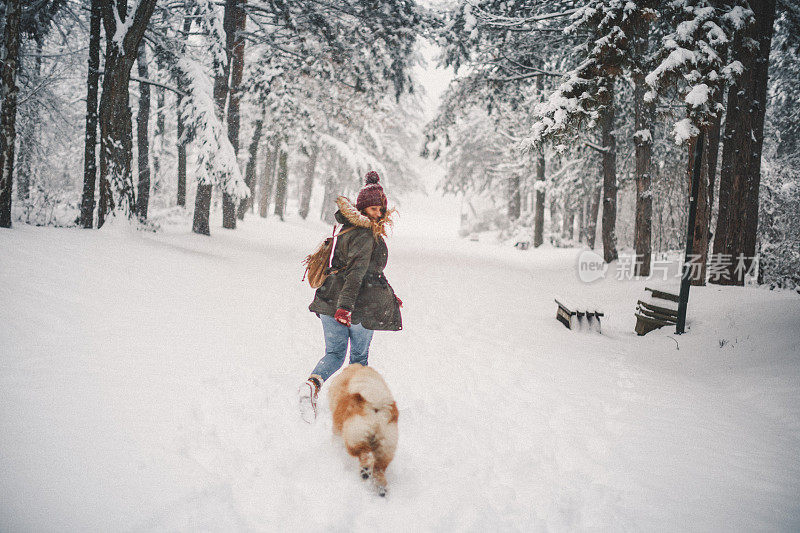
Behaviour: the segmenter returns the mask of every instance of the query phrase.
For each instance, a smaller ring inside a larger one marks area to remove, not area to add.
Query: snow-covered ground
[[[303,282],[300,261],[330,228],[316,222],[247,219],[235,232],[214,225],[211,238],[190,234],[185,226],[160,233],[132,232],[112,227],[99,231],[18,226],[0,235],[0,531],[368,531],[537,531],[598,530],[661,531],[800,530],[800,296],[752,288],[692,288],[687,335],[677,337],[667,328],[639,338],[633,333],[635,304],[647,282],[608,279],[584,285],[574,273],[579,250],[549,248],[525,251],[456,239],[406,214],[390,242],[388,277],[405,304],[403,332],[375,334],[370,363],[386,377],[400,408],[400,444],[388,473],[390,495],[382,500],[359,478],[356,464],[331,437],[327,407],[315,425],[305,425],[297,414],[295,392],[323,352],[320,321],[306,309],[313,292]],[[606,313],[602,334],[570,332],[554,319],[557,295],[594,300]]]

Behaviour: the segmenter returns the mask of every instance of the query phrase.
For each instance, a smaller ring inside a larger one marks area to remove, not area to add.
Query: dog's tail
[[[373,452],[377,450],[379,446],[379,444],[377,436],[375,432],[373,432],[368,436],[367,440],[369,447],[372,451],[368,453],[373,456]]]

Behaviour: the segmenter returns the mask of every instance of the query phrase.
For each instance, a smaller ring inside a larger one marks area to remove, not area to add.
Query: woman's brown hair
[[[387,229],[391,229],[394,223],[392,216],[397,212],[396,208],[388,209],[382,205],[381,210],[381,217],[376,221],[370,220],[374,238],[377,240],[381,237],[387,237]],[[365,216],[367,216],[364,209],[360,212]]]

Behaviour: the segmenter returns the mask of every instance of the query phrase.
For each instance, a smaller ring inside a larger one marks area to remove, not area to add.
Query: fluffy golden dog
[[[398,439],[398,409],[390,391],[380,374],[370,367],[366,367],[359,364],[352,364],[345,368],[331,383],[329,394],[330,409],[332,413],[334,434],[342,437],[349,454],[357,458],[360,462],[362,478],[367,479],[371,476],[380,496],[385,496],[386,490],[385,470],[394,457]]]

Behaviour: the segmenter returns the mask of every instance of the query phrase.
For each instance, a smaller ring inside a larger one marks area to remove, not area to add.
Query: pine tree
[[[712,280],[716,283],[742,285],[745,277],[736,269],[739,265],[738,258],[743,258],[746,271],[750,269],[752,259],[755,255],[758,224],[758,203],[761,174],[761,158],[763,149],[769,60],[776,6],[775,0],[766,0],[751,3],[754,20],[733,42],[731,58],[741,63],[741,73],[728,92],[728,96],[720,181],[718,222],[714,243],[714,255],[733,259],[723,262],[727,267],[726,273]]]

